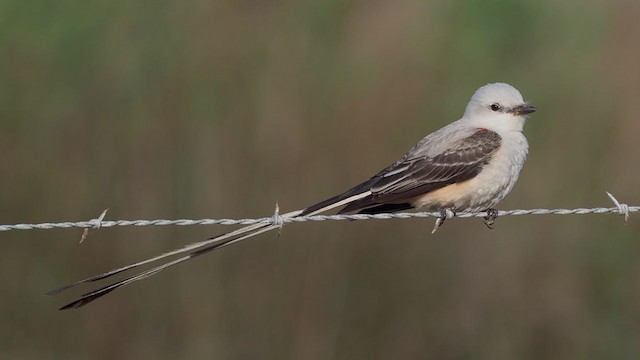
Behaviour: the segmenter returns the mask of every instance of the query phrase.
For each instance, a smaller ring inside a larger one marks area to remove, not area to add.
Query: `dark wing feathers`
[[[475,177],[488,162],[493,154],[500,148],[501,138],[496,132],[482,129],[472,135],[463,139],[446,151],[438,155],[431,157],[426,156],[414,158],[407,156],[391,166],[385,169],[369,180],[361,185],[366,184],[371,191],[371,195],[351,203],[341,210],[340,213],[359,211],[370,213],[375,209],[386,210],[391,210],[395,208],[379,207],[383,204],[403,204],[412,198],[438,189],[454,183],[462,182]]]

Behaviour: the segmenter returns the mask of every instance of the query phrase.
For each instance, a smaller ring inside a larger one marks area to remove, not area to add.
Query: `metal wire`
[[[180,219],[170,220],[166,219],[146,220],[104,220],[108,209],[103,211],[99,217],[88,221],[27,224],[0,225],[0,231],[69,228],[85,228],[82,240],[84,240],[89,229],[94,229],[118,226],[164,226],[173,225],[180,226],[203,225],[250,225],[260,223],[268,223],[279,226],[288,223],[296,222],[319,221],[366,220],[406,219],[415,218],[438,217],[442,215],[438,212],[385,213],[382,214],[320,215],[294,217],[279,215],[277,206],[273,216],[260,218],[228,219]],[[631,206],[621,203],[609,193],[605,192],[616,206],[608,208],[603,207],[591,208],[559,209],[526,209],[504,210],[498,211],[498,217],[507,216],[536,215],[575,215],[598,214],[620,214],[625,216],[625,224],[629,218],[629,213],[640,212],[640,206]],[[487,212],[459,212],[454,215],[461,218],[472,217],[487,217]]]

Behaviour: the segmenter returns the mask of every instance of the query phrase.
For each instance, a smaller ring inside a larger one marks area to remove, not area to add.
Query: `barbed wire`
[[[178,219],[170,220],[166,219],[144,220],[104,220],[108,209],[104,210],[97,218],[88,221],[27,224],[0,225],[0,231],[22,230],[80,228],[85,229],[81,241],[86,239],[89,229],[95,229],[119,226],[166,226],[173,225],[180,226],[203,225],[250,225],[262,223],[280,226],[287,223],[315,221],[370,220],[404,219],[434,217],[438,218],[443,215],[439,212],[415,212],[371,214],[351,214],[295,216],[280,215],[277,204],[274,216],[258,218],[228,219]],[[598,214],[619,214],[624,216],[625,224],[629,221],[629,213],[640,212],[640,206],[630,206],[620,202],[607,191],[607,195],[616,206],[611,208],[599,207],[594,208],[554,209],[529,209],[499,210],[496,216],[549,215],[575,215]],[[455,213],[455,217],[463,218],[472,217],[486,217],[488,212],[471,212],[463,211]]]

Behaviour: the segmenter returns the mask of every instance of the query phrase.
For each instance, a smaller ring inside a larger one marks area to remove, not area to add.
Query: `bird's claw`
[[[498,210],[497,210],[493,208],[487,210],[487,214],[484,218],[484,224],[490,229],[494,229],[494,225],[495,221],[498,216]]]
[[[436,220],[432,233],[433,235],[437,230],[437,229],[443,225],[445,221],[446,220],[455,216],[456,214],[455,208],[451,207],[452,208],[440,208],[439,213],[440,211],[440,215]]]

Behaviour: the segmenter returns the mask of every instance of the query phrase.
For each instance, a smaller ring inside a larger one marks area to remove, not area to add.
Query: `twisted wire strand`
[[[374,220],[403,219],[437,217],[442,216],[439,212],[385,213],[380,214],[322,215],[291,217],[279,215],[277,211],[271,217],[234,219],[176,219],[172,220],[166,219],[144,220],[103,220],[106,210],[99,218],[87,221],[27,224],[29,223],[6,225],[0,225],[0,231],[22,230],[78,228],[91,229],[104,228],[118,226],[167,226],[171,225],[180,226],[205,225],[251,225],[259,223],[270,223],[276,225],[313,221]],[[640,212],[640,206],[631,206],[615,202],[617,206],[608,208],[602,207],[593,208],[555,209],[526,209],[504,210],[498,211],[498,217],[507,216],[538,215],[575,215],[598,214],[620,214],[625,216],[625,221],[628,220],[629,213]],[[455,216],[460,218],[475,217],[485,217],[487,212],[458,212]]]

